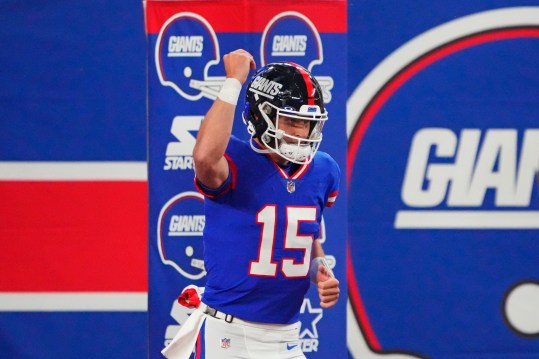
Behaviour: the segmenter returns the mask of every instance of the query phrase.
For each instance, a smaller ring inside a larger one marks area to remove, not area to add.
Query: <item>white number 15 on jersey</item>
[[[312,245],[314,239],[312,235],[304,235],[298,234],[298,230],[300,222],[316,222],[317,207],[297,207],[291,206],[286,208],[286,229],[284,243],[285,249],[304,250],[303,262],[297,262],[292,258],[282,257],[282,271],[286,277],[303,277],[307,276],[309,269],[311,255]],[[273,254],[277,216],[277,209],[276,205],[266,205],[257,215],[257,223],[261,224],[262,228],[258,260],[250,262],[249,274],[257,276],[267,276],[272,277],[276,276],[278,263],[273,261]]]

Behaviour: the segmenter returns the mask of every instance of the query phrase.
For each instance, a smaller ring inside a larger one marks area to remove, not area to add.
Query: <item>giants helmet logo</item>
[[[349,167],[348,172],[350,213],[369,213],[361,217],[351,217],[349,263],[367,254],[385,261],[362,261],[349,275],[350,306],[349,311],[350,343],[361,342],[360,346],[350,345],[352,357],[358,358],[399,351],[402,357],[434,357],[453,350],[454,339],[449,341],[451,348],[444,348],[442,342],[456,333],[466,340],[466,350],[471,351],[484,343],[512,343],[514,352],[535,352],[538,344],[539,292],[536,257],[527,253],[536,243],[539,226],[539,200],[535,178],[539,170],[539,105],[530,100],[537,92],[537,82],[526,77],[533,66],[526,54],[537,49],[539,34],[539,8],[515,7],[488,11],[460,18],[425,32],[399,48],[371,71],[348,100]],[[373,328],[415,327],[413,331],[375,332]],[[421,308],[410,315],[409,307]]]
[[[185,12],[175,15],[165,22],[159,33],[155,49],[155,60],[157,72],[162,85],[172,87],[179,95],[188,100],[195,101],[204,96],[214,101],[226,77],[208,77],[208,68],[219,63],[220,55],[218,39],[211,25],[202,17],[197,14]]]
[[[324,60],[322,42],[318,31],[310,19],[300,13],[291,11],[287,11],[277,15],[267,24],[262,36],[260,49],[261,63],[264,66],[269,63],[276,62],[293,62],[301,65],[313,72],[312,68],[316,65],[322,64]],[[315,76],[321,86],[325,103],[331,102],[331,91],[334,83],[332,78],[328,76]]]
[[[162,208],[158,220],[157,237],[158,241],[157,245],[162,262],[175,268],[180,274],[189,279],[196,280],[201,278],[206,274],[203,261],[203,249],[202,236],[205,224],[205,219],[203,207],[203,196],[196,192],[183,192],[170,199]]]

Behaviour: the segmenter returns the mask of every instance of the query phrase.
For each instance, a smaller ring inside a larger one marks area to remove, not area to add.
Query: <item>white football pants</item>
[[[222,319],[218,319],[208,315],[200,334],[201,343],[197,347],[200,351],[194,358],[207,359],[305,359],[299,338],[300,323],[284,325],[254,323],[235,319],[231,324]]]

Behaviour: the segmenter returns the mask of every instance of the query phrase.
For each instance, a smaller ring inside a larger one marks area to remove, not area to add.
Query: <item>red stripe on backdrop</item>
[[[380,344],[370,324],[369,318],[362,300],[355,274],[349,247],[347,249],[347,270],[348,292],[349,298],[355,313],[355,318],[369,347],[373,350],[378,351],[382,349]]]
[[[146,5],[146,32],[150,34],[158,34],[165,21],[175,14],[182,12],[193,12],[205,18],[211,25],[216,32],[262,32],[269,21],[278,14],[284,11],[297,11],[308,17],[314,24],[320,32],[332,32],[343,33],[347,31],[347,2],[343,0],[338,0],[314,3],[304,0],[291,2],[282,0],[267,1],[263,0],[241,1],[234,0],[196,1],[155,1],[147,0]]]
[[[147,291],[147,185],[145,181],[124,182],[116,181],[68,181],[60,182],[38,181],[1,181],[2,204],[0,208],[0,236],[2,247],[0,254],[0,291],[7,292],[63,291],[67,292],[80,291]]]

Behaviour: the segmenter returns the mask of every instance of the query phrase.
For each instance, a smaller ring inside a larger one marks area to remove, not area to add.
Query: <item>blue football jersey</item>
[[[308,273],[311,260],[312,242],[320,236],[320,223],[324,208],[332,206],[337,196],[340,176],[340,170],[336,162],[326,153],[318,151],[310,164],[300,166],[293,174],[288,174],[267,155],[257,153],[251,149],[249,143],[232,136],[225,154],[230,166],[230,177],[218,195],[197,187],[205,196],[204,260],[208,276],[202,301],[218,310],[250,321],[285,324],[296,322],[303,299],[310,284]]]

